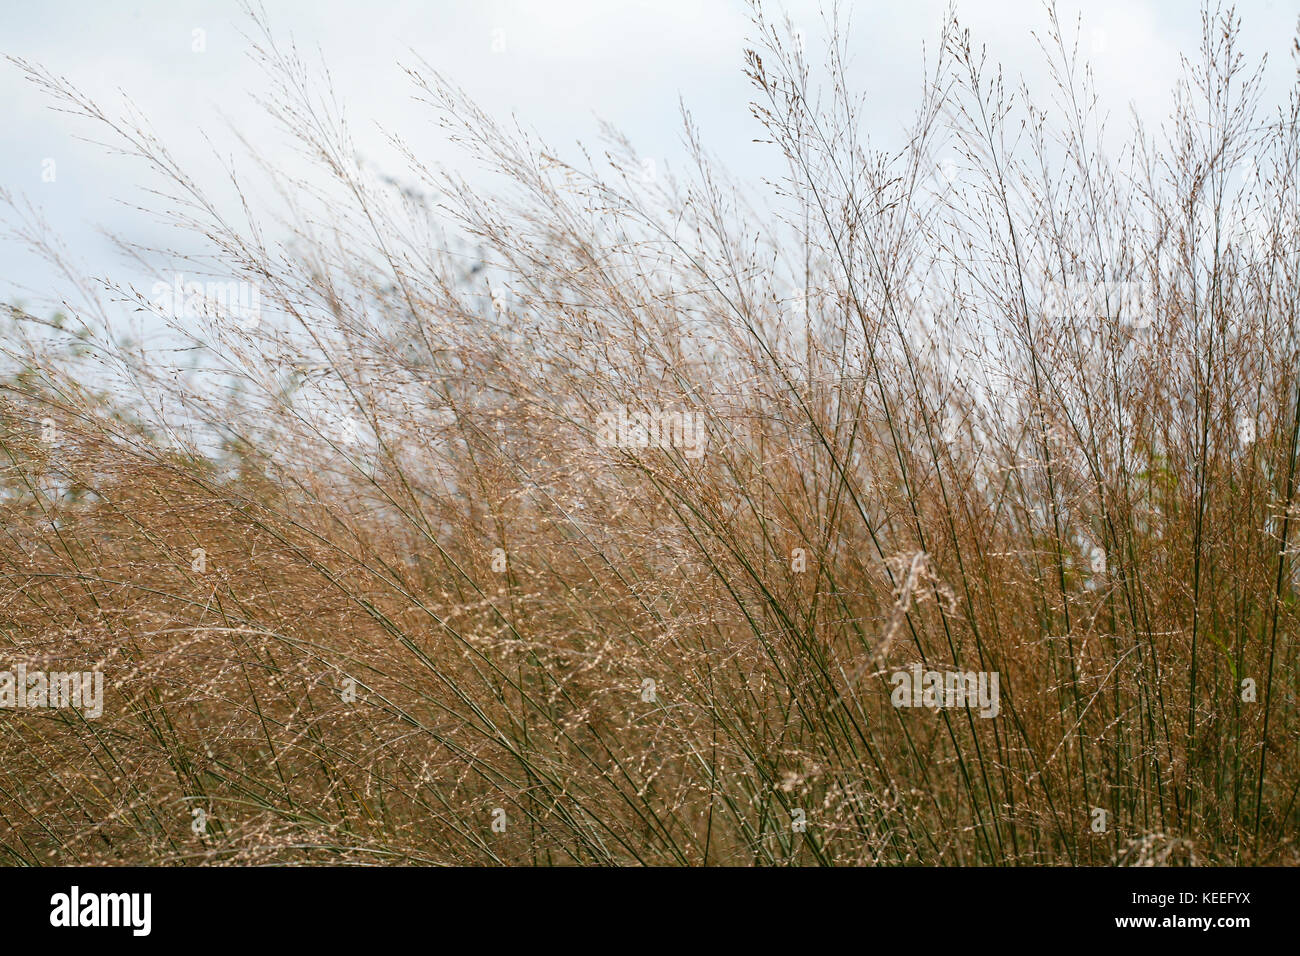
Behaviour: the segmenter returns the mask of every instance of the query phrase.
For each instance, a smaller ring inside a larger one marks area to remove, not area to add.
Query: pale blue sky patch
[[[751,142],[762,133],[748,111],[751,89],[740,68],[750,28],[747,6],[738,0],[493,0],[482,2],[378,0],[362,4],[326,2],[268,4],[269,22],[281,42],[292,38],[309,62],[325,61],[350,114],[358,152],[377,168],[405,172],[382,131],[398,132],[424,160],[456,164],[457,156],[418,102],[400,66],[421,57],[461,85],[492,117],[514,118],[560,150],[597,139],[598,117],[621,129],[658,169],[683,164],[679,100],[691,110],[712,153],[744,181],[782,173],[774,149]],[[236,3],[171,0],[132,4],[100,4],[55,0],[39,4],[7,4],[0,14],[0,52],[32,60],[69,79],[111,111],[120,111],[125,92],[185,168],[229,202],[216,152],[243,163],[243,148],[230,134],[226,116],[258,149],[289,170],[305,162],[285,149],[284,137],[250,100],[266,83],[248,54],[252,25]],[[185,238],[135,208],[151,201],[141,189],[158,183],[139,161],[114,155],[77,137],[104,138],[92,123],[50,110],[47,98],[8,63],[2,63],[0,86],[6,121],[0,128],[0,185],[35,204],[87,274],[145,281],[99,230],[118,233],[147,246],[170,247]],[[1186,0],[1102,0],[1087,4],[1080,36],[1117,133],[1127,130],[1129,104],[1154,125],[1165,116],[1179,71],[1179,53],[1195,51],[1200,33],[1200,11]],[[851,22],[852,83],[866,92],[865,131],[884,146],[895,140],[918,102],[923,43],[932,51],[947,4],[944,0],[843,3]],[[1030,31],[1045,31],[1047,18],[1037,0],[956,3],[957,14],[1012,79],[1021,75],[1047,98],[1045,64]],[[1266,0],[1242,5],[1243,45],[1250,57],[1271,54],[1264,89],[1280,102],[1295,73],[1289,52],[1300,8],[1298,0]],[[0,299],[39,306],[68,286],[20,243],[0,242]],[[795,0],[784,4],[816,64],[825,35],[820,4]],[[1072,25],[1081,5],[1061,3],[1062,20]]]

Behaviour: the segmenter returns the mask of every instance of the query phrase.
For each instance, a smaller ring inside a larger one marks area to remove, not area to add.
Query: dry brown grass
[[[947,24],[907,149],[882,157],[863,143],[834,37],[820,97],[803,56],[756,10],[750,70],[758,113],[790,169],[758,212],[709,160],[688,117],[689,174],[641,182],[635,152],[617,136],[583,168],[493,121],[425,63],[409,69],[418,93],[467,153],[502,174],[491,196],[411,155],[410,178],[436,207],[374,180],[353,159],[345,119],[294,52],[261,38],[274,111],[324,175],[309,184],[260,168],[285,196],[290,241],[271,244],[271,221],[234,225],[153,139],[30,63],[32,79],[173,181],[162,211],[211,246],[201,261],[138,251],[153,264],[257,285],[265,317],[254,330],[220,314],[174,324],[179,342],[201,348],[199,366],[174,374],[194,352],[150,353],[113,333],[120,308],[149,308],[149,291],[80,282],[83,305],[58,328],[13,308],[0,409],[0,665],[102,668],[108,689],[101,720],[62,710],[0,712],[0,858],[15,863],[993,864],[1296,863],[1298,615],[1295,540],[1300,294],[1300,85],[1273,116],[1237,52],[1233,15],[1207,11],[1204,42],[1162,135],[1137,130],[1123,156],[1108,156],[1072,36],[1048,11],[1043,47],[1061,79],[1046,110],[1007,88],[956,23]],[[915,663],[1000,674],[1001,714],[891,707],[888,673]],[[616,406],[697,412],[708,431],[706,454],[602,446],[597,417]],[[1047,293],[1064,279],[1140,283],[1144,303],[1053,307]],[[358,425],[356,439],[298,401],[313,381]],[[9,196],[16,230],[56,257],[60,254]],[[1090,830],[1094,807],[1110,814],[1105,833]]]

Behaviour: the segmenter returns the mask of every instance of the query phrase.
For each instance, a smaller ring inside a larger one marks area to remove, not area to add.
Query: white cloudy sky
[[[757,175],[768,167],[746,105],[751,97],[740,59],[751,29],[743,0],[267,0],[274,33],[324,57],[351,112],[360,151],[382,162],[387,155],[380,127],[399,131],[423,155],[446,161],[453,156],[417,104],[399,65],[419,55],[456,80],[491,113],[513,114],[557,147],[595,137],[597,117],[624,129],[643,154],[671,163],[679,153],[678,100],[683,97],[705,132],[710,149],[741,175]],[[227,116],[274,157],[282,142],[249,102],[262,77],[246,55],[248,22],[234,0],[152,0],[140,3],[82,0],[0,1],[0,52],[39,62],[115,109],[126,93],[181,160],[202,177],[220,175],[203,132],[222,148],[237,152],[225,130]],[[93,276],[122,268],[101,229],[119,231],[138,241],[165,243],[161,228],[131,211],[149,180],[137,163],[113,158],[78,137],[99,134],[82,121],[54,111],[13,65],[0,60],[0,184],[39,205],[52,228]],[[1164,115],[1182,51],[1194,52],[1200,31],[1198,6],[1186,0],[1060,0],[1062,19],[1072,23],[1083,6],[1083,44],[1094,63],[1103,100],[1122,123],[1130,104],[1153,121]],[[854,81],[869,94],[867,124],[874,136],[895,133],[916,102],[924,40],[932,45],[949,0],[842,0],[853,19]],[[1042,58],[1029,31],[1047,23],[1039,0],[955,0],[958,15],[1010,75],[1042,79]],[[1290,51],[1300,0],[1247,0],[1239,5],[1247,53],[1271,55],[1265,88],[1280,101],[1296,74]],[[37,303],[56,291],[47,271],[19,245],[0,241],[0,299]],[[818,0],[767,0],[768,13],[785,8],[816,52],[822,23]],[[56,181],[42,182],[42,162],[56,160]],[[195,29],[204,30],[206,50],[192,51]]]

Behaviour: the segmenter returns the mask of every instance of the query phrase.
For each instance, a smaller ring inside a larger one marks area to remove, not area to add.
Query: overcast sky
[[[758,133],[748,111],[750,90],[740,68],[750,26],[742,0],[313,0],[266,3],[274,33],[325,59],[351,114],[359,151],[379,163],[388,162],[381,127],[400,132],[423,156],[445,161],[454,157],[412,95],[400,65],[418,54],[460,83],[489,113],[515,116],[557,147],[595,138],[598,117],[624,129],[643,154],[671,164],[680,154],[678,103],[682,97],[697,119],[711,150],[743,177],[769,170],[770,150],[751,142]],[[223,115],[275,156],[282,142],[249,101],[263,79],[247,56],[249,24],[235,1],[157,0],[148,3],[3,0],[0,11],[0,52],[42,63],[115,109],[128,94],[181,161],[203,179],[221,173],[202,134],[234,153]],[[100,135],[83,121],[49,110],[47,100],[9,63],[0,61],[0,97],[7,121],[0,125],[0,184],[38,204],[90,275],[121,274],[116,252],[98,230],[109,229],[147,243],[167,241],[159,227],[131,211],[148,179],[138,163],[112,157],[77,136]],[[1130,105],[1155,122],[1166,114],[1181,52],[1194,53],[1200,30],[1198,7],[1188,0],[1089,0],[1081,36],[1097,72],[1100,94],[1121,125]],[[948,0],[844,0],[853,20],[854,82],[868,93],[867,131],[883,140],[896,133],[917,102],[923,42],[934,43]],[[1047,19],[1038,0],[957,0],[957,14],[1011,76],[1026,76],[1032,88],[1043,76],[1042,58],[1029,31],[1044,28]],[[1247,0],[1239,6],[1248,55],[1270,54],[1266,89],[1280,102],[1296,73],[1290,54],[1300,0]],[[0,241],[0,299],[37,303],[56,290],[36,259],[13,243]],[[767,0],[768,13],[787,9],[815,54],[823,33],[819,2]],[[1062,19],[1073,24],[1081,4],[1061,2]],[[54,182],[41,179],[48,159],[56,161]]]

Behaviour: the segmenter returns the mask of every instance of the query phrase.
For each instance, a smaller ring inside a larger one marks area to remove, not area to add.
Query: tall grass
[[[683,116],[688,170],[646,178],[633,146],[614,132],[579,165],[488,115],[426,62],[407,68],[414,90],[491,191],[405,150],[410,169],[386,182],[359,163],[331,87],[257,20],[256,52],[269,80],[264,105],[316,164],[316,178],[292,179],[266,160],[254,172],[284,199],[278,218],[248,203],[234,220],[146,128],[105,111],[59,76],[14,60],[55,102],[170,182],[157,211],[207,248],[195,257],[124,245],[148,269],[256,285],[264,314],[255,328],[218,309],[173,321],[142,287],[83,279],[31,209],[6,192],[12,231],[66,269],[71,304],[55,321],[10,307],[0,397],[0,666],[103,669],[108,690],[101,720],[68,710],[0,711],[0,858],[15,863],[831,864],[1293,864],[1300,783],[1295,500],[1300,408],[1300,82],[1281,111],[1265,110],[1232,13],[1210,8],[1162,129],[1135,127],[1115,153],[1072,30],[1048,7],[1040,37],[1056,88],[1014,90],[955,19],[945,23],[904,149],[873,149],[847,78],[847,34],[833,18],[824,67],[814,71],[788,29],[755,7],[747,69],[757,116],[789,172],[759,191],[734,182],[708,157],[704,134]],[[892,707],[890,674],[914,665],[1000,674],[1001,713]],[[601,414],[618,408],[698,414],[708,437],[704,456],[599,441]],[[125,338],[119,316],[134,309],[172,322],[168,347]],[[1059,295],[1061,289],[1137,290],[1137,295]]]

